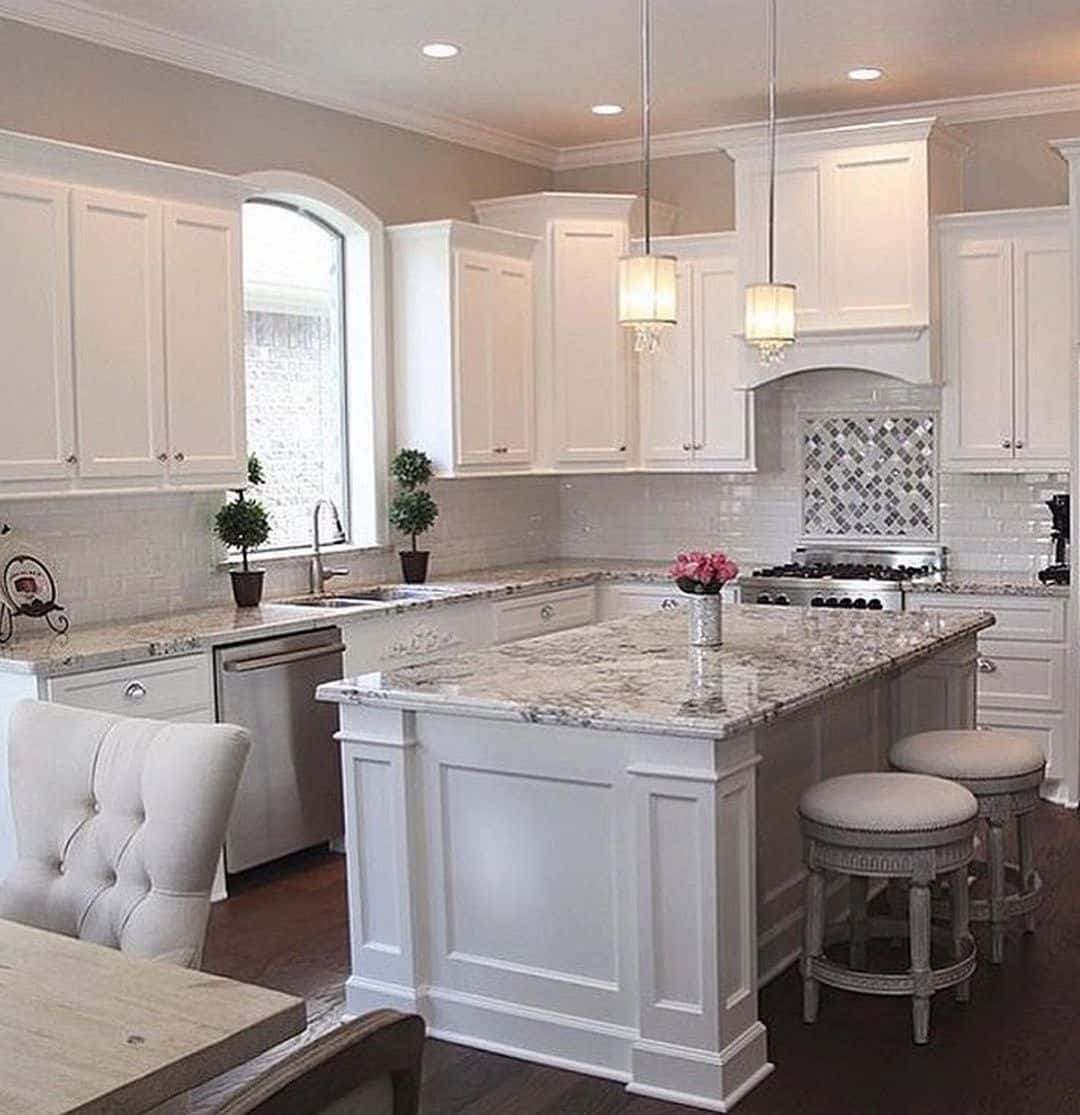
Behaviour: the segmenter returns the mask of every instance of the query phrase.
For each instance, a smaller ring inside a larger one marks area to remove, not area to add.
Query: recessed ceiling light
[[[460,47],[454,44],[445,42],[432,42],[424,44],[421,48],[422,52],[426,57],[436,59],[445,59],[457,56],[460,52]]]
[[[623,106],[612,103],[604,103],[591,106],[591,112],[596,115],[601,116],[615,116],[623,113]]]
[[[878,67],[866,66],[864,67],[857,67],[848,71],[847,76],[850,79],[856,81],[872,81],[880,79],[884,76],[884,71]]]

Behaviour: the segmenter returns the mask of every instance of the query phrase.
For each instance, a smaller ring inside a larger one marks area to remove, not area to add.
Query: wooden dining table
[[[147,959],[0,919],[0,1113],[14,1115],[132,1115],[157,1109],[184,1111],[185,1093],[305,1029],[305,1001],[283,993]]]

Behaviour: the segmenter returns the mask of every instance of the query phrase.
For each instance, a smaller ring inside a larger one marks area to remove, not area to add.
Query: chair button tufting
[[[91,806],[93,813],[98,814],[101,812],[101,804],[97,799],[92,799]]]
[[[66,873],[66,864],[63,860],[57,862],[57,870],[58,874],[63,875]]]

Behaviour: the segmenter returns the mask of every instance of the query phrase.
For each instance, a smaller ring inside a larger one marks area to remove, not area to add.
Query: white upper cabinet
[[[1060,210],[1028,210],[941,218],[937,226],[940,240],[943,389],[943,462],[946,468],[971,471],[1067,470],[1070,458],[1071,338],[1071,255],[1067,212]]]
[[[440,475],[521,471],[533,462],[533,260],[537,239],[456,221],[437,221],[390,228],[392,296],[397,445],[426,450]]]
[[[164,265],[166,334],[165,353],[169,471],[173,478],[244,473],[246,456],[243,377],[237,372],[243,368],[240,220],[238,211],[166,204],[164,211]]]
[[[13,364],[34,388],[20,393],[20,405],[0,412],[0,498],[57,492],[155,490],[172,485],[234,486],[245,479],[239,204],[250,188],[226,176],[0,131],[0,289],[0,324]]]
[[[552,360],[554,460],[559,465],[590,464],[624,464],[628,454],[627,373],[627,333],[617,320],[617,286],[618,260],[628,251],[627,225],[622,221],[558,221],[552,231]]]
[[[791,371],[832,366],[867,368],[921,384],[934,379],[930,339],[932,258],[930,248],[930,215],[960,206],[963,145],[929,119],[781,134],[778,144],[775,201],[776,281],[796,284],[797,342],[781,365],[761,370],[748,346],[741,346],[745,382],[759,383]],[[766,280],[768,232],[768,154],[762,139],[728,148],[736,164],[736,209],[740,286]]]
[[[11,374],[5,406],[0,407],[0,481],[38,481],[63,480],[73,473],[75,444],[71,353],[68,206],[67,191],[54,184],[4,175],[0,180],[0,316],[0,335],[4,338],[6,362]]]
[[[486,225],[540,238],[535,258],[535,405],[537,440],[534,458],[537,468],[571,471],[621,471],[634,465],[635,449],[630,436],[631,394],[631,359],[627,331],[617,320],[617,262],[628,250],[630,214],[635,198],[623,195],[547,192],[473,203],[479,220]]]
[[[645,467],[722,471],[747,471],[753,469],[753,398],[749,392],[739,389],[739,317],[742,305],[733,233],[698,236],[653,238],[653,251],[678,257],[678,324],[662,334],[658,352],[642,356],[639,363],[641,438],[641,460]]]
[[[160,205],[155,201],[111,192],[75,190],[73,196],[74,345],[77,395],[78,470],[81,477],[161,478],[166,449],[163,323],[162,304],[162,229]]]

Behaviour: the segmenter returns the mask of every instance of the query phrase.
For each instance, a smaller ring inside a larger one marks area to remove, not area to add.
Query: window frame
[[[252,190],[242,200],[285,204],[322,223],[343,238],[343,360],[345,379],[346,488],[349,496],[346,529],[350,541],[335,548],[342,552],[386,548],[388,537],[387,523],[389,419],[389,367],[387,353],[387,258],[384,223],[374,212],[340,188],[314,177],[290,171],[268,170],[243,175]],[[296,549],[261,552],[269,559],[297,554]]]

